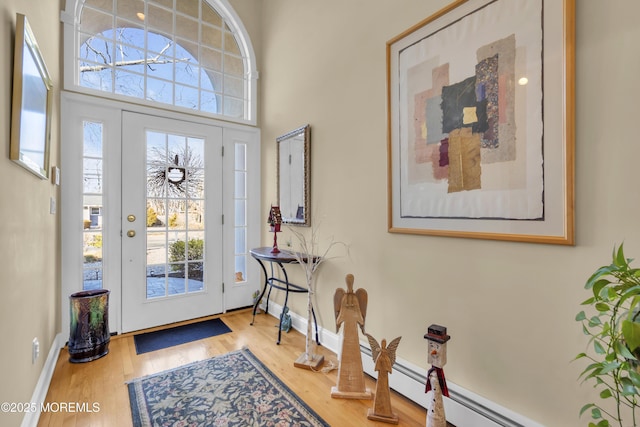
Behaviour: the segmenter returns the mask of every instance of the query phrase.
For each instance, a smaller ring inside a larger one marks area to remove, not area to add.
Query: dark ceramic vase
[[[108,321],[108,306],[109,290],[100,289],[74,293],[70,297],[70,335],[68,343],[69,361],[73,363],[89,362],[105,356],[109,350],[110,335]]]

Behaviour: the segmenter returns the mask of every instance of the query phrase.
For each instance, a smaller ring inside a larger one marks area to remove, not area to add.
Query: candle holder
[[[268,223],[270,226],[270,231],[274,233],[274,238],[273,247],[270,253],[280,253],[277,243],[277,233],[281,231],[282,218],[281,213],[279,206],[273,206],[272,204],[269,214],[268,219]]]

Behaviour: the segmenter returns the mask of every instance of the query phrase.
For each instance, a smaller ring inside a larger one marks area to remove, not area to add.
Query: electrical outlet
[[[54,197],[50,197],[50,214],[55,214],[56,212],[56,200]]]
[[[40,347],[39,342],[37,337],[33,339],[32,344],[32,364],[36,364],[35,363],[39,356],[40,352]]]

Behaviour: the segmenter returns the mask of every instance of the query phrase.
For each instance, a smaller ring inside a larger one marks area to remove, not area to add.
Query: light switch
[[[56,199],[53,197],[51,197],[50,200],[50,214],[55,214],[56,212]]]
[[[59,184],[60,186],[60,170],[58,167],[54,166],[52,168],[51,179],[52,177],[52,183],[58,186]]]

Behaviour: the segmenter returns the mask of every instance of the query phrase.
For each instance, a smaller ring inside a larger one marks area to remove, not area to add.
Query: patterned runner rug
[[[148,376],[132,380],[128,385],[134,427],[151,426],[240,426],[244,427],[273,425],[302,426],[330,426],[301,400],[247,349],[243,349],[237,351]]]

